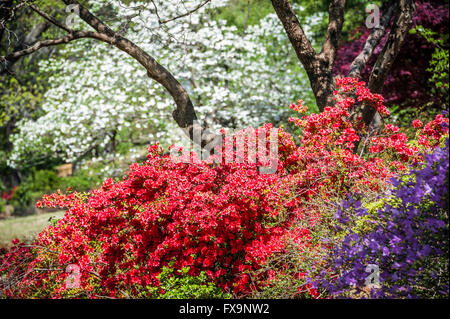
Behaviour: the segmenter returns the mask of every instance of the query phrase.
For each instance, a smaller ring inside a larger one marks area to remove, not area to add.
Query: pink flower
[[[412,126],[415,128],[419,128],[423,127],[423,125],[422,121],[421,121],[418,119],[417,119],[412,122]]]

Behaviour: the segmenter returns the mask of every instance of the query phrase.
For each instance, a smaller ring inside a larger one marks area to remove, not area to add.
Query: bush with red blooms
[[[233,293],[235,297],[243,297],[270,286],[274,277],[286,274],[287,263],[280,263],[267,270],[263,267],[275,256],[285,254],[288,250],[313,251],[310,229],[322,216],[304,204],[313,197],[345,196],[349,192],[378,191],[395,173],[407,170],[407,165],[420,162],[419,147],[412,145],[396,126],[388,126],[377,136],[366,135],[357,153],[352,152],[355,142],[360,139],[352,123],[350,113],[362,103],[370,104],[386,117],[389,113],[380,95],[370,93],[362,82],[349,78],[337,78],[335,92],[336,106],[325,108],[323,113],[290,119],[302,132],[300,144],[296,145],[292,136],[282,129],[278,129],[277,171],[272,174],[262,174],[258,168],[262,161],[223,161],[237,156],[236,136],[245,132],[238,133],[223,144],[236,146],[216,150],[216,154],[224,154],[221,161],[217,157],[189,162],[175,161],[157,145],[150,146],[146,162],[132,164],[121,181],[106,180],[101,188],[87,193],[54,194],[44,196],[37,206],[68,207],[64,218],[40,233],[30,246],[18,243],[0,258],[0,274],[4,277],[0,292],[7,297],[65,298],[138,297],[157,298],[165,293],[158,276],[165,269],[186,270],[188,275],[194,277],[206,273],[210,282],[224,291]],[[431,145],[447,132],[436,122],[449,120],[440,118],[434,123],[424,127],[423,134],[434,132],[425,139]],[[296,287],[296,297],[318,297],[318,292],[306,283]],[[79,287],[68,285],[74,274],[66,272],[68,265],[76,264]],[[261,128],[247,132],[264,133],[268,143],[272,124],[267,124]],[[290,107],[301,113],[307,109],[300,101]],[[307,270],[299,269],[293,276],[300,279]],[[357,121],[357,131],[365,133],[364,127]],[[247,156],[252,150],[247,147],[243,149]],[[247,139],[254,138],[247,133]]]
[[[427,103],[432,102],[436,108],[441,108],[442,102],[438,94],[433,94],[433,84],[428,80],[433,76],[428,70],[435,46],[418,33],[407,35],[400,51],[385,82],[383,89],[383,94],[386,98],[385,103],[389,106],[399,105],[419,108]],[[412,27],[422,26],[439,34],[448,34],[448,26],[449,14],[448,1],[436,0],[417,0]],[[367,38],[373,29],[369,29],[364,25],[354,30],[354,35],[348,42],[344,42],[339,49],[333,71],[335,75],[347,75],[351,64],[363,48]],[[376,59],[387,41],[389,31],[386,34],[375,49],[373,55],[361,73],[362,80],[368,80],[371,71]]]

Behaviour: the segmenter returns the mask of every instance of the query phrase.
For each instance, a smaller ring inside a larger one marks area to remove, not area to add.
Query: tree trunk
[[[66,5],[75,4],[79,6],[79,14],[81,18],[98,32],[107,37],[104,41],[113,45],[131,56],[139,62],[147,71],[148,76],[163,85],[175,101],[177,108],[173,111],[172,116],[177,123],[187,134],[194,142],[204,147],[207,145],[213,146],[221,144],[221,136],[211,132],[199,123],[194,108],[193,104],[187,92],[183,87],[168,70],[161,65],[152,57],[138,46],[131,41],[123,37],[112,30],[75,0],[62,0]],[[200,140],[194,140],[194,131],[201,130]]]
[[[278,17],[282,23],[284,28],[300,62],[304,67],[308,76],[312,90],[315,96],[317,105],[321,112],[327,106],[334,105],[333,96],[334,85],[332,75],[332,70],[337,52],[339,39],[344,21],[344,10],[345,0],[331,0],[329,7],[329,20],[326,38],[323,44],[321,52],[317,54],[305,34],[297,18],[289,1],[287,0],[272,0],[272,4]]]
[[[328,61],[324,59],[320,59],[319,55],[319,59],[313,73],[308,73],[308,77],[310,81],[311,87],[314,94],[319,111],[322,112],[326,106],[334,106],[333,93],[335,87],[331,69]]]
[[[400,0],[398,4],[394,23],[389,34],[388,39],[373,68],[369,78],[368,88],[369,88],[371,92],[381,94],[384,83],[399,52],[405,38],[412,24],[412,20],[415,10],[415,5],[414,0]],[[363,121],[367,126],[371,124],[377,111],[368,106],[363,106],[362,113]],[[374,125],[380,124],[380,120],[379,116],[375,119],[378,120]]]

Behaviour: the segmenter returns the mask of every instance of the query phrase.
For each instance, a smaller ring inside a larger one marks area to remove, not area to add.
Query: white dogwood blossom
[[[209,127],[216,130],[222,127],[237,128],[259,125],[268,121],[276,122],[287,117],[288,105],[305,94],[310,89],[304,71],[287,66],[292,56],[291,47],[280,22],[275,14],[269,14],[256,25],[248,26],[244,32],[239,32],[235,26],[227,26],[225,21],[213,19],[214,8],[227,4],[222,0],[212,1],[191,14],[162,24],[158,21],[171,19],[198,6],[200,0],[184,1],[182,7],[177,0],[155,1],[158,15],[151,4],[145,7],[132,3],[127,6],[117,1],[109,2],[117,16],[117,22],[105,20],[114,30],[124,31],[123,21],[129,21],[126,37],[141,47],[170,71],[189,93],[199,119],[206,122]],[[18,124],[18,132],[13,138],[14,147],[9,165],[20,166],[30,158],[47,160],[52,157],[70,162],[87,157],[97,157],[114,156],[111,147],[124,143],[138,154],[136,146],[159,142],[165,146],[175,143],[181,145],[184,133],[177,126],[171,114],[175,107],[174,101],[162,86],[148,77],[145,69],[136,60],[112,46],[90,39],[83,39],[67,44],[58,55],[40,63],[41,70],[50,75],[50,87],[45,96],[43,107],[44,115],[35,120],[24,120]],[[102,1],[89,1],[94,9],[101,7]],[[88,27],[80,22],[83,29]]]

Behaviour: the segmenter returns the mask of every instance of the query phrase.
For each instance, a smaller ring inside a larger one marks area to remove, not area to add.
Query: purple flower
[[[382,274],[382,287],[371,295],[375,298],[389,298],[402,297],[413,298],[434,296],[436,292],[448,297],[448,272],[445,277],[435,275],[438,269],[448,269],[449,243],[448,205],[449,201],[448,185],[449,161],[449,142],[448,137],[444,148],[438,148],[431,154],[425,154],[425,166],[420,169],[412,169],[411,174],[415,176],[406,183],[400,178],[391,179],[394,188],[392,194],[402,201],[394,207],[388,204],[378,210],[377,217],[372,221],[373,229],[370,233],[358,234],[351,231],[345,237],[333,250],[330,255],[330,266],[335,268],[336,272],[344,271],[344,276],[333,282],[322,282],[320,286],[329,287],[331,293],[340,294],[349,289],[349,285],[361,285],[367,277],[364,265],[370,263],[378,265]],[[353,225],[354,216],[367,216],[367,209],[361,205],[360,194],[346,197],[335,216],[342,230],[348,229],[349,225]]]

